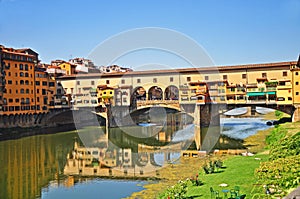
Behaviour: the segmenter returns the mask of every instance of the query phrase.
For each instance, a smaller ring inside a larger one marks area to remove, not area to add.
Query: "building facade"
[[[38,53],[30,49],[19,49],[7,48],[3,46],[0,46],[1,79],[0,88],[0,114],[1,118],[0,127],[24,126],[28,125],[28,126],[36,124],[39,120],[39,115],[48,113],[53,110],[61,107],[54,106],[57,104],[57,99],[65,98],[64,93],[59,96],[55,77],[47,72],[47,68],[39,64]]]
[[[1,61],[3,70],[2,83],[2,97],[3,101],[1,114],[30,114],[35,113],[39,110],[36,109],[38,103],[36,100],[35,85],[35,67],[38,61],[38,54],[30,49],[25,50],[21,49],[16,49],[1,47]]]
[[[102,88],[105,85],[110,88],[114,88],[114,100],[113,104],[121,106],[129,106],[133,94],[137,101],[177,101],[181,104],[203,103],[208,102],[213,103],[236,104],[257,104],[261,103],[283,105],[295,105],[300,104],[299,87],[299,76],[300,68],[294,60],[293,62],[283,62],[275,63],[229,66],[198,68],[192,68],[172,70],[142,71],[134,71],[123,73],[91,74],[77,75],[76,77],[66,76],[60,78],[61,84],[72,84],[74,97],[82,92],[84,87],[91,87],[90,81],[93,81],[95,89],[99,84]],[[79,100],[81,107],[89,107],[90,104]],[[97,102],[102,102],[106,99],[102,99],[99,93]],[[120,91],[121,87],[125,91]],[[80,105],[75,103],[75,107]]]
[[[82,58],[74,58],[69,60],[69,63],[76,66],[76,72],[79,73],[87,73],[89,72],[89,68],[95,68],[95,67],[92,61],[88,59]]]

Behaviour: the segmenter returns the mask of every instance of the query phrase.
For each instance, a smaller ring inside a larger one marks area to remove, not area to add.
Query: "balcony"
[[[284,81],[279,81],[277,88],[277,90],[279,90],[292,89],[292,85],[290,80],[282,80]]]
[[[200,88],[196,89],[195,93],[198,94],[204,94],[208,91],[207,90],[206,88]]]
[[[269,91],[276,91],[277,87],[266,87],[266,90]]]
[[[281,90],[292,89],[292,85],[291,84],[289,85],[279,85],[277,86],[277,90]]]
[[[217,85],[211,85],[209,86],[209,90],[212,89],[210,90],[215,90],[219,88],[219,86]]]

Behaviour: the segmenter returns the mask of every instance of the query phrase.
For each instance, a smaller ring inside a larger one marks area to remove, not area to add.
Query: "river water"
[[[156,171],[163,166],[178,159],[181,151],[187,149],[192,143],[193,132],[191,132],[192,126],[179,116],[168,117],[165,126],[144,124],[140,126],[109,129],[108,135],[104,128],[97,127],[84,129],[80,131],[67,132],[48,135],[42,135],[27,137],[15,140],[0,141],[0,199],[31,199],[40,198],[44,199],[69,198],[88,198],[123,198],[143,189],[142,185],[146,183],[146,179],[155,179],[160,174]],[[255,133],[268,127],[261,118],[222,118],[221,123],[222,134],[235,139],[243,139]]]
[[[255,134],[256,132],[260,130],[264,130],[270,128],[270,126],[266,125],[266,121],[261,118],[222,118],[221,120],[222,130],[221,134],[225,135],[232,138],[239,139],[244,139],[250,136]]]

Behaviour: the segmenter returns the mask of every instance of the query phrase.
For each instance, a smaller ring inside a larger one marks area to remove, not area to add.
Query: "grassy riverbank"
[[[255,156],[250,156],[246,157],[240,156],[222,156],[226,168],[221,171],[222,172],[211,174],[204,174],[201,166],[209,160],[204,158],[191,158],[189,159],[181,158],[178,164],[163,168],[160,172],[161,177],[165,179],[158,182],[151,182],[145,186],[146,189],[140,192],[134,194],[127,199],[133,199],[140,198],[151,199],[158,198],[159,194],[163,192],[168,188],[176,184],[180,180],[184,180],[199,173],[199,178],[204,184],[201,186],[188,186],[187,196],[196,196],[193,198],[201,198],[206,199],[211,197],[210,187],[212,187],[220,192],[220,196],[223,196],[222,189],[232,189],[235,185],[240,187],[240,193],[246,194],[248,199],[257,194],[265,194],[261,184],[257,184],[257,179],[254,174],[256,169],[259,167],[260,163],[268,160],[269,156],[269,152],[265,141],[267,137],[273,131],[275,127],[262,131],[260,131],[244,140],[244,145],[248,147],[250,152],[257,153]],[[300,123],[286,123],[284,124],[280,124],[276,129],[277,131],[281,129],[286,130],[286,135],[289,136],[293,135],[300,131]],[[277,119],[273,114],[268,115],[268,120]],[[230,185],[228,187],[224,188],[218,186],[223,183]]]
[[[256,179],[254,175],[253,175],[255,170],[260,164],[260,162],[268,160],[268,155],[263,154],[259,154],[254,156],[231,156],[227,158],[224,162],[226,168],[222,169],[217,173],[210,174],[206,174],[202,173],[202,175],[198,177],[203,181],[204,185],[200,186],[193,186],[187,191],[187,196],[195,196],[193,198],[206,199],[211,197],[210,188],[211,187],[219,192],[220,196],[224,196],[222,190],[229,190],[234,189],[235,185],[240,187],[240,194],[246,194],[248,199],[252,197],[256,192],[262,192],[262,187],[256,185]],[[224,187],[220,187],[219,184],[226,184],[229,186]]]
[[[253,195],[258,192],[263,192],[262,187],[256,185],[256,179],[254,175],[254,170],[259,167],[260,162],[268,160],[268,154],[258,154],[254,156],[230,156],[214,157],[215,159],[222,158],[226,168],[218,170],[218,172],[211,174],[206,174],[203,172],[202,165],[209,161],[207,158],[181,158],[180,163],[175,165],[170,166],[163,168],[160,172],[160,177],[165,179],[158,182],[151,182],[143,187],[147,188],[140,192],[132,194],[128,199],[134,199],[138,198],[151,199],[157,198],[166,189],[174,185],[180,180],[186,180],[187,178],[194,177],[198,174],[199,176],[199,180],[204,183],[202,186],[192,186],[188,187],[187,196],[193,196],[194,198],[205,199],[210,198],[210,187],[212,187],[220,192],[220,195],[223,196],[222,189],[233,189],[235,185],[240,187],[240,192],[247,195],[247,197]],[[228,184],[228,187],[224,188],[218,186],[223,183]]]
[[[177,164],[168,165],[160,170],[159,171],[159,177],[163,180],[161,180],[157,182],[150,182],[144,186],[145,190],[143,190],[140,192],[134,193],[129,197],[126,199],[137,199],[135,198],[152,199],[157,198],[160,193],[164,190],[178,182],[178,180],[183,180],[192,176],[194,176],[199,173],[201,167],[205,162],[208,159],[204,158],[181,158]]]

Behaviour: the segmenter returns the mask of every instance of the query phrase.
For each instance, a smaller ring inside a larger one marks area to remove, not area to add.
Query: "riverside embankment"
[[[220,191],[221,190],[218,183],[221,179],[226,180],[229,185],[233,186],[233,184],[240,186],[242,191],[247,194],[247,197],[257,194],[265,194],[262,186],[257,184],[257,179],[255,175],[255,170],[259,167],[260,163],[268,160],[269,152],[266,142],[266,137],[272,133],[274,126],[268,129],[258,131],[254,134],[244,139],[243,142],[244,146],[248,148],[249,152],[257,153],[257,155],[248,157],[236,156],[230,156],[214,157],[217,158],[222,158],[228,167],[222,173],[209,176],[204,174],[202,169],[202,165],[208,162],[211,157],[191,158],[181,158],[177,164],[173,164],[160,170],[160,176],[163,180],[154,182],[150,182],[144,186],[145,190],[132,194],[128,199],[143,198],[148,199],[158,198],[159,194],[165,191],[169,187],[173,186],[180,180],[184,180],[198,174],[200,180],[205,184],[197,188],[192,188],[195,195],[199,194],[199,196],[194,198],[201,198],[210,197],[209,187],[214,187]],[[278,126],[287,130],[287,136],[296,134],[299,131],[300,123],[285,123]],[[265,117],[268,121],[277,118],[270,114]],[[231,179],[237,179],[235,181]]]

